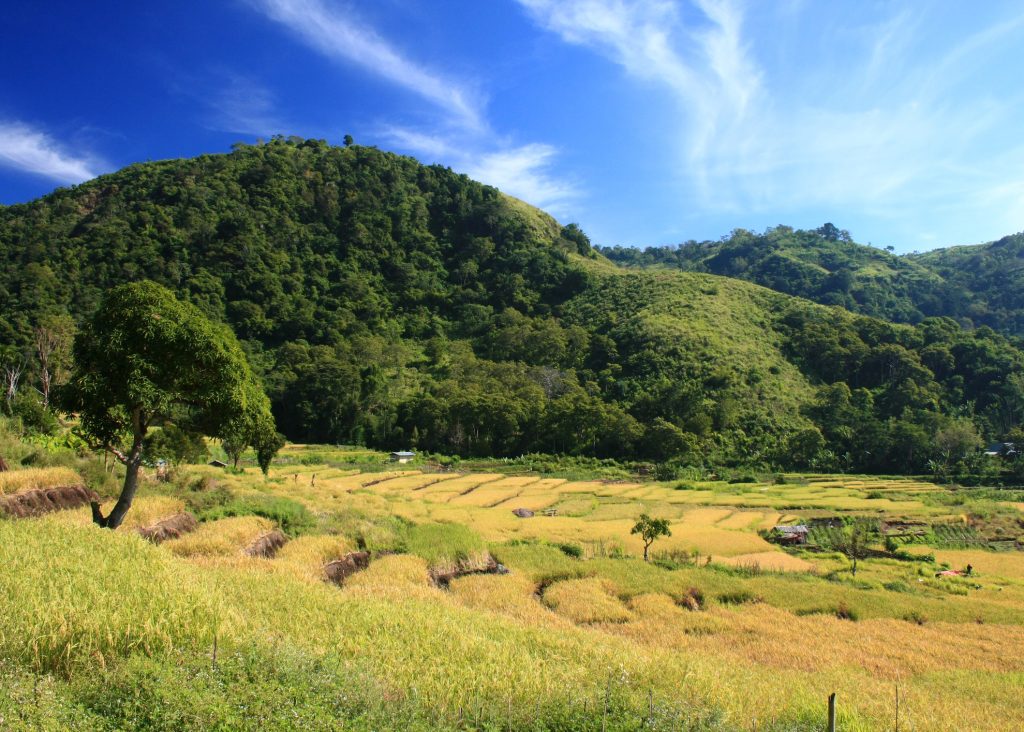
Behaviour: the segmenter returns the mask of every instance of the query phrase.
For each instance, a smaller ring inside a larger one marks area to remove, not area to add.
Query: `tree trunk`
[[[644,553],[643,557],[645,562],[648,561],[648,549],[650,545],[651,544],[645,543],[644,548]]]
[[[143,443],[146,433],[146,425],[137,414],[133,417],[134,431],[132,448],[125,461],[126,469],[125,481],[120,495],[114,507],[106,517],[103,516],[98,502],[91,502],[93,522],[104,528],[116,529],[120,526],[132,504],[138,485],[138,478],[142,460]]]

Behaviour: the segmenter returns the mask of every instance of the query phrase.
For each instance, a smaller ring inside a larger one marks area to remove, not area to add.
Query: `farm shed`
[[[1004,442],[999,442],[989,445],[983,454],[990,457],[1001,457],[1012,458],[1017,457],[1019,451],[1014,443]]]
[[[404,464],[410,462],[415,457],[415,453],[410,451],[399,451],[390,453],[389,460],[391,462],[395,462]]]
[[[803,525],[796,525],[792,526],[777,526],[773,528],[772,537],[777,543],[785,545],[802,545],[807,543],[808,535],[809,531],[807,526]]]

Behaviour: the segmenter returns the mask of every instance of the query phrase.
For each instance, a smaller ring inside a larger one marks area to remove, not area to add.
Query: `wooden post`
[[[898,681],[895,686],[895,732],[899,732],[899,711],[900,703],[899,690],[899,686]]]
[[[835,703],[836,697],[836,693],[829,694],[828,703],[828,726],[827,728],[828,732],[836,732],[836,708]]]

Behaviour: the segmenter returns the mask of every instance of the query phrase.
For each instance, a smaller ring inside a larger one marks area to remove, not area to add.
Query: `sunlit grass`
[[[270,564],[274,569],[308,581],[324,581],[324,565],[354,550],[353,544],[344,537],[336,535],[307,535],[290,541],[282,547]]]
[[[27,490],[45,488],[82,485],[82,478],[74,470],[64,467],[46,467],[44,468],[25,468],[0,472],[0,495],[9,494]]]
[[[202,524],[196,531],[178,538],[165,542],[163,546],[175,555],[185,557],[195,556],[216,557],[225,557],[239,554],[260,536],[274,529],[274,524],[267,519],[255,516],[242,516],[220,519]]]
[[[273,560],[243,558],[242,549],[273,525],[252,517],[209,522],[193,534],[154,548],[129,533],[95,530],[84,509],[41,520],[0,523],[0,563],[19,570],[0,575],[0,597],[17,598],[15,611],[0,613],[0,657],[78,675],[137,652],[169,658],[187,648],[209,652],[214,632],[223,644],[286,644],[304,653],[356,660],[386,697],[420,705],[452,727],[461,705],[501,710],[497,726],[517,728],[518,712],[549,703],[566,709],[571,697],[598,699],[613,676],[622,692],[641,713],[652,697],[720,711],[725,728],[770,728],[796,728],[795,718],[820,720],[828,692],[839,692],[844,730],[870,730],[891,727],[893,685],[902,685],[901,729],[994,730],[1017,728],[1024,661],[1009,650],[1024,646],[1024,568],[1017,553],[937,552],[937,561],[975,568],[976,577],[943,581],[926,562],[874,558],[863,561],[855,579],[840,554],[789,554],[763,542],[755,531],[817,511],[893,511],[903,504],[914,517],[948,510],[914,501],[865,498],[882,483],[864,476],[818,480],[808,485],[703,483],[677,491],[674,484],[636,484],[480,475],[436,475],[411,472],[353,474],[306,464],[295,474],[275,470],[267,482],[255,470],[238,475],[198,468],[240,495],[263,493],[299,500],[339,535],[307,535],[285,545]],[[641,510],[670,517],[673,536],[656,541],[653,550],[672,561],[644,563],[640,540],[628,532]],[[348,577],[341,588],[322,582],[322,565],[356,548],[359,539],[375,551],[368,569]],[[452,580],[446,591],[431,584],[430,571],[471,565],[489,551],[512,571],[509,575],[472,575]],[[152,523],[182,507],[177,498],[141,497],[129,515],[134,526]],[[494,507],[443,501],[464,492],[490,498],[506,490],[520,493]],[[558,516],[517,519],[510,510],[526,502],[558,508]],[[86,557],[101,564],[74,579]],[[700,551],[700,562],[689,563],[682,551]],[[896,480],[891,491],[906,496],[908,486]],[[970,700],[949,693],[950,688],[969,690]],[[407,553],[381,556],[387,547]]]
[[[561,615],[577,623],[606,623],[625,622],[633,617],[629,610],[612,592],[614,586],[609,582],[596,578],[561,580],[548,587],[543,596],[544,603]]]

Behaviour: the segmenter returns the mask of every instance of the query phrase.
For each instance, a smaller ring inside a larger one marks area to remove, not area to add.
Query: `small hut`
[[[410,451],[399,451],[390,453],[389,460],[391,462],[396,462],[402,464],[410,462],[415,457],[415,453]]]
[[[784,545],[803,545],[807,543],[809,531],[808,527],[804,525],[782,525],[774,527],[772,534],[773,539],[778,543]]]

